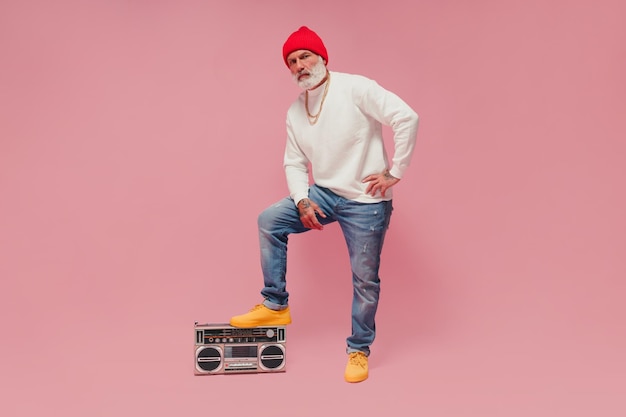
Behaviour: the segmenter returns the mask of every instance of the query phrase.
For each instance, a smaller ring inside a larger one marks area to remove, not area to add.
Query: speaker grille
[[[197,354],[197,365],[200,370],[208,372],[212,372],[217,370],[221,367],[222,361],[222,355],[220,349],[217,347],[208,346],[210,347],[202,347],[198,349]]]
[[[285,355],[284,348],[280,345],[269,345],[261,347],[260,356],[260,361],[261,367],[267,370],[272,370],[281,368],[285,362]]]

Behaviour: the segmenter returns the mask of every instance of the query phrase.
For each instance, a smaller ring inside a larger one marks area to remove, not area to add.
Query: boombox
[[[226,324],[199,324],[195,322],[195,375],[247,373],[284,372],[286,369],[285,326],[268,326],[249,328],[236,328]]]

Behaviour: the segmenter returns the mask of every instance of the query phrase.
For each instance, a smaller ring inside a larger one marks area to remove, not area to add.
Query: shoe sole
[[[345,381],[349,383],[357,383],[362,382],[368,379],[368,375],[365,376],[365,377],[361,379],[355,378],[344,377]]]
[[[244,328],[250,328],[268,326],[283,326],[291,324],[291,321],[286,321],[278,322],[280,321],[273,322],[269,322],[247,323],[242,323],[235,321],[230,320],[229,324],[233,327]]]

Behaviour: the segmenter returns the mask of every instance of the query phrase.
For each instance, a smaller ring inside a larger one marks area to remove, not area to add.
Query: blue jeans
[[[352,271],[353,292],[352,313],[352,335],[347,338],[347,352],[361,351],[368,355],[375,336],[375,317],[379,299],[380,287],[379,268],[381,251],[393,208],[391,200],[377,203],[362,203],[349,200],[339,196],[325,188],[314,185],[309,189],[309,199],[318,204],[327,218],[317,217],[322,225],[338,222],[342,230],[348,249]],[[310,230],[304,227],[300,220],[298,211],[293,200],[288,197],[266,209],[259,215],[258,222],[260,242],[261,264],[265,286],[261,292],[264,298],[264,306],[278,311],[287,307],[289,294],[286,289],[286,273],[288,236],[292,233],[301,233]]]

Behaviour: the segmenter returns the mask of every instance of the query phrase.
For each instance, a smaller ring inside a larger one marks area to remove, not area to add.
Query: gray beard
[[[311,67],[310,72],[304,72],[309,74],[309,77],[298,81],[298,76],[303,74],[301,73],[293,75],[293,78],[300,88],[307,90],[312,88],[320,84],[326,75],[327,71],[325,64],[320,56],[318,63]]]

